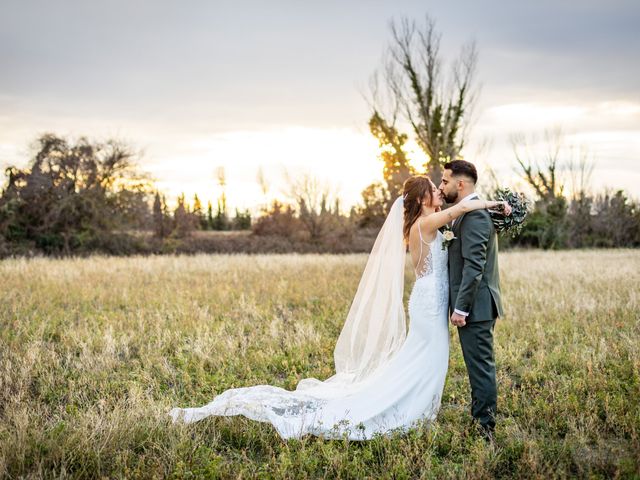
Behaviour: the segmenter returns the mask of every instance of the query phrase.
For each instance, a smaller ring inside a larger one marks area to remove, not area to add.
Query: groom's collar
[[[470,194],[461,199],[458,203],[459,204],[466,201],[476,198],[478,198],[478,196],[476,192],[474,192]],[[457,221],[463,218],[464,214],[452,221],[452,227],[458,223]]]
[[[459,203],[465,202],[465,201],[473,199],[474,197],[478,197],[479,198],[477,193],[475,192],[474,192],[470,194],[461,199]]]

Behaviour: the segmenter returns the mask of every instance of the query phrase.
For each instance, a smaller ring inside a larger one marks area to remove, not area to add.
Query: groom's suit
[[[495,426],[495,416],[497,396],[496,379],[493,345],[493,331],[496,318],[503,315],[499,283],[497,235],[489,214],[486,210],[475,210],[459,217],[454,223],[452,229],[456,237],[448,248],[449,274],[449,298],[450,310],[467,313],[466,326],[457,328],[472,390],[472,414],[482,425],[491,429]],[[478,198],[470,195],[469,199]]]

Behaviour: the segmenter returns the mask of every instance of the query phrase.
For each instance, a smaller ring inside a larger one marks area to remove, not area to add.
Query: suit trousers
[[[493,333],[496,319],[484,321],[475,321],[468,323],[463,327],[458,327],[458,332],[464,359],[468,373],[472,393],[471,412],[472,416],[479,422],[482,427],[493,430],[495,426],[495,418],[497,403],[497,393],[495,359],[493,348]]]

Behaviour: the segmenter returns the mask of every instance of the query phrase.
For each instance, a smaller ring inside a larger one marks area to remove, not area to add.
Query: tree
[[[178,203],[176,208],[174,211],[174,229],[172,233],[175,237],[181,238],[189,236],[194,228],[194,220],[188,209],[188,207],[185,202],[185,197],[183,192],[178,198]]]
[[[534,191],[537,197],[535,208],[522,232],[523,240],[530,242],[534,246],[545,248],[561,248],[567,246],[568,239],[566,226],[568,206],[568,202],[564,195],[564,185],[560,176],[561,162],[561,155],[563,151],[564,137],[560,129],[545,130],[543,142],[539,142],[535,136],[530,139],[521,134],[511,135],[511,145],[521,174],[524,179]],[[539,143],[541,144],[537,150],[532,147]]]
[[[0,211],[4,212],[3,234],[7,240],[17,242],[33,242],[37,248],[47,252],[69,254],[76,249],[95,247],[109,243],[118,229],[124,229],[146,224],[149,220],[149,197],[151,193],[150,180],[136,168],[136,154],[126,145],[116,140],[94,142],[82,137],[74,142],[48,132],[35,141],[35,154],[29,167],[24,169],[9,167],[6,171],[8,183],[0,199]]]
[[[202,205],[200,200],[197,194],[194,194],[193,206],[191,214],[194,218],[194,222],[195,226],[199,229],[206,230],[207,228],[207,220],[202,209]]]
[[[389,201],[391,197],[388,191],[382,183],[376,182],[365,188],[361,193],[363,203],[355,208],[353,212],[356,216],[359,227],[380,227],[384,222],[387,213]]]
[[[270,187],[268,182],[264,174],[262,166],[260,166],[257,172],[256,179],[261,191],[264,198],[264,203],[261,208],[266,211],[268,210],[268,200],[267,195]]]
[[[241,211],[236,208],[235,211],[235,216],[233,220],[232,225],[235,230],[247,230],[251,228],[251,215],[248,209]]]
[[[607,192],[594,198],[594,234],[597,242],[595,246],[614,247],[638,247],[640,243],[640,206],[629,199],[621,189],[612,194]]]
[[[227,181],[226,180],[226,174],[224,166],[219,166],[216,170],[216,175],[218,184],[221,188],[220,205],[218,210],[224,212],[226,215],[226,196],[225,189]]]
[[[214,228],[214,221],[212,205],[211,201],[208,201],[207,214],[206,219],[207,227],[208,231],[209,229],[213,230]]]
[[[559,129],[545,130],[543,144],[544,152],[534,152],[531,146],[539,142],[535,136],[529,140],[522,134],[513,134],[510,139],[512,149],[522,176],[535,192],[539,200],[548,203],[563,195],[564,186],[561,181],[558,174],[560,155],[563,144],[563,135]],[[538,160],[542,156],[542,161]]]
[[[476,43],[472,41],[464,45],[460,54],[453,64],[450,77],[446,82],[442,75],[442,59],[440,53],[441,34],[436,31],[434,19],[427,15],[424,26],[418,27],[415,22],[403,17],[398,23],[392,20],[390,27],[392,38],[384,64],[385,91],[381,92],[378,86],[378,74],[374,75],[372,86],[372,118],[381,117],[391,127],[395,128],[398,115],[412,129],[416,142],[429,158],[424,167],[436,185],[440,182],[443,164],[457,158],[464,146],[473,106],[477,96],[474,86],[474,80],[477,61]]]
[[[404,146],[408,138],[406,134],[401,133],[394,127],[389,125],[376,111],[369,121],[369,127],[372,134],[378,141],[381,152],[379,156],[383,163],[383,176],[386,183],[390,199],[386,206],[386,213],[390,210],[391,204],[401,192],[405,180],[415,173],[414,168],[409,164],[409,160],[404,150]]]
[[[159,192],[156,191],[154,199],[153,210],[154,228],[154,232],[155,236],[162,239],[166,237],[169,233],[169,229],[167,223],[166,211],[167,209],[166,204],[163,197],[160,196]]]
[[[286,205],[274,199],[270,207],[266,209],[262,215],[253,223],[252,228],[253,233],[257,235],[277,235],[283,237],[291,238],[302,229],[301,221],[295,216],[295,212],[291,205]]]
[[[230,225],[228,217],[226,210],[226,203],[224,195],[218,200],[217,205],[217,211],[215,217],[213,217],[212,225],[212,229],[220,231],[227,230],[229,229]]]
[[[227,204],[225,190],[226,182],[226,175],[224,166],[218,166],[216,169],[216,176],[217,182],[221,190],[221,194],[217,202],[217,213],[213,220],[212,225],[212,230],[227,230],[230,228],[230,224],[227,212]]]
[[[297,207],[298,218],[304,226],[312,241],[317,242],[326,234],[334,223],[337,216],[331,214],[328,208],[333,195],[328,185],[322,183],[316,178],[309,174],[303,174],[293,179],[285,171],[285,176],[288,186],[288,190],[287,195]]]
[[[592,212],[593,206],[593,199],[588,193],[590,181],[594,166],[590,159],[588,150],[583,147],[579,149],[579,158],[575,160],[572,154],[567,162],[567,169],[570,177],[571,189],[571,198],[569,206],[568,225],[568,245],[572,247],[592,245],[594,236],[594,216]]]

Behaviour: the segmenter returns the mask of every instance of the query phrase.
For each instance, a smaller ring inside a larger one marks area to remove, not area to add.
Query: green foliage
[[[235,216],[232,223],[234,230],[247,230],[251,228],[251,215],[249,210],[241,211],[236,208],[235,212]]]
[[[392,198],[390,193],[386,187],[380,182],[374,182],[368,186],[361,192],[362,202],[354,209],[352,217],[357,223],[360,228],[372,227],[381,227],[389,210],[389,206]]]
[[[490,215],[497,232],[504,235],[509,235],[514,238],[521,232],[522,228],[530,209],[530,203],[523,194],[513,192],[506,188],[496,190],[493,200],[506,201],[512,209],[510,215],[504,215],[500,212],[491,210]]]
[[[529,217],[520,236],[513,241],[500,243],[549,249],[597,247],[640,247],[640,208],[637,202],[632,200],[621,190],[616,191],[613,195],[608,192],[597,195],[588,195],[587,190],[588,183],[593,167],[585,152],[578,161],[573,156],[573,149],[566,150],[564,146],[564,134],[558,129],[546,131],[544,138],[547,151],[540,159],[540,154],[532,152],[525,137],[520,134],[512,138],[514,153],[522,176],[536,194],[535,210]],[[564,168],[569,173],[574,187],[573,198],[567,198],[564,193],[564,185],[559,174]]]
[[[409,136],[399,132],[396,128],[390,125],[375,111],[369,121],[369,128],[371,133],[378,141],[381,150],[379,156],[383,163],[383,177],[386,183],[386,188],[391,199],[395,199],[400,195],[404,181],[409,177],[415,173],[414,168],[410,165],[409,160],[404,149]]]
[[[193,204],[191,212],[194,218],[195,228],[198,229],[207,230],[209,227],[209,223],[207,218],[202,208],[202,204],[197,194],[194,194]]]
[[[165,197],[156,192],[154,197],[153,212],[154,235],[161,239],[167,237],[171,230],[170,220]]]
[[[534,210],[528,217],[519,236],[507,244],[512,245],[550,249],[606,247],[640,247],[640,206],[630,199],[621,190],[612,194],[607,193],[595,196],[581,194],[569,202],[564,196],[558,195],[536,202]]]
[[[219,199],[217,203],[217,211],[216,215],[212,217],[211,222],[211,229],[220,231],[225,230],[229,230],[231,226],[226,209],[226,200],[223,196],[223,198]]]

